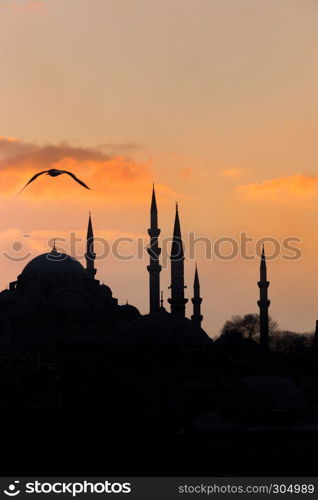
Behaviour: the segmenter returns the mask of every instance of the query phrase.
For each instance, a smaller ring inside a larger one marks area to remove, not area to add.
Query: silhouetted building
[[[171,313],[180,316],[185,317],[185,308],[188,301],[184,295],[184,290],[186,287],[184,284],[184,254],[180,223],[178,209],[178,204],[176,204],[176,211],[171,252],[170,260],[171,262],[171,283],[170,287],[171,291],[171,298],[167,299],[171,307]]]
[[[197,264],[195,270],[194,284],[193,288],[194,290],[194,294],[192,300],[191,298],[193,305],[193,314],[191,317],[192,321],[200,326],[203,319],[203,317],[201,313],[201,307],[202,299],[200,296],[200,285],[198,271]]]
[[[132,304],[119,305],[110,288],[96,279],[93,226],[89,215],[86,250],[86,267],[70,256],[53,249],[30,260],[10,287],[0,293],[0,436],[7,476],[18,465],[24,474],[32,476],[40,471],[44,477],[49,470],[65,475],[74,469],[74,474],[103,473],[105,466],[115,477],[119,470],[125,475],[180,475],[213,474],[250,475],[260,475],[275,463],[269,475],[291,470],[285,459],[292,455],[296,473],[312,473],[312,438],[306,430],[318,427],[317,394],[317,350],[304,349],[294,355],[262,349],[253,339],[243,338],[239,330],[215,344],[201,327],[201,297],[198,268],[195,269],[192,318],[185,318],[184,275],[184,257],[179,217],[177,207],[171,256],[171,313],[166,311],[159,289],[159,260],[157,208],[153,189],[150,234],[155,252],[150,254],[149,274],[151,314],[142,315]],[[268,285],[264,247],[260,265],[260,292],[261,346],[268,348]],[[269,435],[274,428],[276,433],[271,448]],[[293,439],[295,429],[306,432]],[[299,455],[299,442],[304,450]]]
[[[270,301],[268,299],[268,288],[270,283],[267,280],[267,270],[265,253],[263,244],[260,266],[260,281],[258,281],[258,286],[260,290],[260,298],[257,303],[259,307],[260,311],[260,346],[267,350],[269,343],[269,324],[268,309],[270,305]]]
[[[197,325],[185,318],[184,306],[187,300],[184,298],[183,257],[179,219],[177,212],[172,253],[172,296],[174,300],[172,304],[174,315],[167,313],[160,298],[159,272],[160,273],[158,238],[159,234],[155,193],[153,188],[151,210],[151,225],[149,232],[151,239],[149,274],[150,278],[150,297],[151,315],[142,317],[137,308],[130,304],[119,305],[110,288],[95,278],[96,270],[94,264],[96,256],[94,249],[94,235],[91,214],[89,214],[85,255],[86,269],[74,257],[58,252],[54,244],[52,251],[33,258],[24,268],[16,281],[10,283],[9,290],[5,290],[0,293],[0,343],[4,351],[18,352],[19,351],[51,348],[58,343],[84,345],[119,345],[135,343],[172,344],[179,342],[180,346],[202,345],[202,339],[209,341],[207,334]],[[175,315],[183,316],[183,321],[176,322]],[[132,332],[127,337],[124,332],[128,331]],[[176,249],[176,242],[181,252]],[[143,320],[135,324],[138,319]]]
[[[154,185],[153,188],[150,215],[150,228],[147,230],[150,237],[150,245],[147,251],[150,259],[150,263],[147,267],[149,274],[149,287],[150,309],[150,313],[155,313],[159,311],[160,289],[160,276],[161,266],[159,262],[159,258],[161,251],[158,245],[158,238],[161,230],[158,227],[158,216],[155,192]]]

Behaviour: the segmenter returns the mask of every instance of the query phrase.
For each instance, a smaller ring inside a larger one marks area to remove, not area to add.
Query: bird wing
[[[42,171],[34,175],[26,184],[21,190],[19,193],[19,194],[32,182],[38,177],[43,174],[48,172],[48,170],[44,171]]]
[[[62,172],[67,174],[71,176],[74,180],[87,189],[89,189],[90,191],[90,189],[84,182],[79,179],[72,173],[68,171],[63,170]]]

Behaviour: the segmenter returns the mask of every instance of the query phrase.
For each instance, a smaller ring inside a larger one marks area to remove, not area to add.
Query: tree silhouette
[[[236,315],[232,317],[232,319],[227,321],[224,325],[221,331],[221,336],[228,335],[236,334],[241,336],[241,338],[245,338],[251,340],[259,335],[260,331],[260,318],[258,314],[251,313],[243,316]],[[270,335],[274,334],[277,330],[277,323],[269,316],[269,331]]]
[[[270,340],[270,344],[273,351],[277,353],[282,352],[288,353],[289,352],[296,351],[300,352],[302,349],[307,348],[312,346],[314,342],[314,333],[299,333],[288,331],[276,331],[272,336]]]

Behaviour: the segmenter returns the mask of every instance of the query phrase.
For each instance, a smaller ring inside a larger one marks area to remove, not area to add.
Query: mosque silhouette
[[[195,268],[191,319],[187,318],[184,276],[184,255],[178,206],[176,212],[170,258],[171,281],[168,313],[163,304],[160,285],[160,257],[158,215],[155,191],[153,187],[150,212],[149,245],[149,314],[143,315],[131,304],[119,305],[110,288],[96,279],[94,238],[91,214],[88,221],[85,268],[71,256],[58,252],[54,245],[52,251],[33,258],[6,290],[0,292],[0,434],[4,456],[3,475],[7,474],[76,475],[126,475],[188,475],[235,474],[239,475],[298,474],[314,472],[309,457],[318,445],[317,351],[315,346],[292,355],[276,355],[269,349],[268,282],[264,248],[260,261],[259,297],[260,323],[260,342],[214,342],[201,327],[202,320],[199,272]],[[294,453],[292,467],[289,462],[290,453]]]
[[[186,305],[184,275],[184,254],[178,205],[176,210],[170,259],[171,265],[171,296],[168,300],[170,307],[170,313],[164,308],[160,287],[160,259],[158,213],[154,186],[153,188],[150,213],[150,227],[148,231],[150,239],[148,251],[150,263],[147,267],[149,274],[149,314],[142,316],[136,307],[130,304],[118,305],[118,300],[113,298],[111,289],[96,278],[93,225],[90,213],[88,223],[85,258],[86,268],[71,256],[58,252],[54,244],[52,251],[35,257],[24,268],[16,281],[11,282],[8,289],[0,293],[0,315],[3,333],[2,338],[8,341],[9,350],[23,347],[54,343],[58,340],[74,342],[108,342],[115,343],[148,342],[170,344],[203,345],[213,342],[201,327],[202,318],[199,274],[196,266],[195,272],[192,303],[193,309],[191,320],[186,318]],[[267,281],[264,248],[261,259],[260,290],[261,343],[265,349],[268,345],[268,308],[267,289],[270,283]],[[19,318],[23,318],[23,329],[21,325]]]

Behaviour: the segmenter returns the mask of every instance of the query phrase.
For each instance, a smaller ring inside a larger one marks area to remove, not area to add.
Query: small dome
[[[45,253],[38,256],[33,259],[26,265],[21,274],[24,276],[26,275],[43,274],[86,274],[84,267],[75,259],[68,255],[63,253],[59,253],[53,250],[53,251],[49,253]]]
[[[111,298],[112,296],[112,290],[107,285],[103,284],[99,287],[100,293],[103,297]]]
[[[127,303],[118,307],[120,307],[120,312],[124,314],[125,318],[129,319],[127,320],[132,320],[136,319],[140,317],[140,313],[138,309],[135,307]]]
[[[213,342],[204,331],[204,330],[188,319],[168,313],[160,313],[148,314],[140,317],[135,321],[131,322],[129,326],[123,329],[121,333],[121,340],[126,343],[139,343],[152,344],[156,343],[163,344],[190,345],[198,346],[202,345],[206,345]]]

